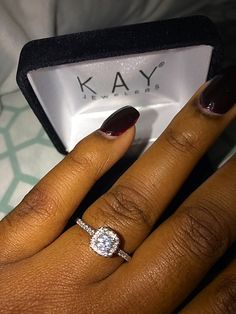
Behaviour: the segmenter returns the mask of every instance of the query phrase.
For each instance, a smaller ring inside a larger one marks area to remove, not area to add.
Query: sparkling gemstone
[[[105,257],[109,257],[111,256],[118,250],[120,242],[119,238],[115,232],[109,228],[107,227],[102,227],[98,229],[97,229],[93,236],[92,237],[90,243],[90,247],[98,254]]]

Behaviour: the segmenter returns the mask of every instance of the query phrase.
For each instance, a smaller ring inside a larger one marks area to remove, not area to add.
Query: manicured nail
[[[228,68],[221,74],[212,79],[200,96],[199,100],[199,104],[203,111],[210,114],[214,114],[221,115],[227,112],[233,107],[236,102],[236,66]]]
[[[122,108],[113,113],[113,114],[106,119],[100,128],[100,130],[108,135],[113,136],[119,136],[135,124],[138,119],[140,115],[138,111],[134,108],[130,106],[126,106]]]

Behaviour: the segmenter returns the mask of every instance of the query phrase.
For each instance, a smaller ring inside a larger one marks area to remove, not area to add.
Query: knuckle
[[[93,160],[94,158],[89,153],[83,154],[79,153],[75,150],[74,150],[69,154],[68,154],[66,158],[71,162],[72,167],[76,167],[75,168],[77,172],[82,170],[83,171],[87,172],[89,170],[93,169],[94,165],[93,164]]]
[[[27,194],[22,201],[18,206],[14,212],[14,219],[19,220],[17,219],[23,220],[27,218],[25,221],[30,222],[29,217],[33,219],[33,224],[37,226],[37,222],[41,222],[43,220],[50,218],[57,213],[57,209],[59,208],[59,199],[57,198],[45,189],[35,186],[32,191]]]
[[[108,165],[110,161],[110,155],[103,151],[102,158],[101,158],[97,152],[93,151],[87,151],[86,153],[82,154],[75,150],[73,150],[67,157],[70,163],[70,172],[76,176],[78,176],[78,173],[91,173],[91,171],[94,175],[96,179],[106,167],[107,163]]]
[[[199,141],[199,137],[197,133],[192,131],[179,131],[171,127],[169,127],[164,134],[167,142],[178,151],[185,153],[186,152],[198,151]]]
[[[142,204],[146,203],[145,195],[144,197],[137,189],[132,186],[128,186],[123,184],[118,184],[106,193],[102,199],[103,206],[100,207],[103,216],[108,216],[109,221],[111,216],[115,221],[119,221],[119,224],[124,223],[129,225],[146,226],[149,230],[152,224],[151,219]]]
[[[177,227],[175,230],[176,235],[175,239],[179,247],[188,252],[200,261],[206,261],[206,258],[211,258],[222,254],[228,246],[231,241],[231,235],[229,226],[227,220],[219,215],[217,208],[220,206],[210,201],[205,201],[195,205],[197,206],[186,207],[176,216],[180,218]]]
[[[214,298],[215,300],[215,313],[232,313],[232,314],[236,312],[236,275],[234,274],[226,275],[220,281],[216,289],[216,293]]]

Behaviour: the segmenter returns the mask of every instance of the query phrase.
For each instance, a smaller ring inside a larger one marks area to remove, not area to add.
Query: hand
[[[108,192],[94,202],[83,214],[83,220],[93,227],[108,226],[121,235],[123,240],[121,248],[133,256],[130,262],[126,262],[119,256],[108,258],[100,256],[90,249],[89,242],[90,236],[79,226],[75,225],[63,232],[65,226],[71,216],[95,182],[124,154],[132,142],[135,131],[134,124],[138,117],[137,111],[130,107],[122,109],[105,121],[102,128],[82,140],[69,155],[41,180],[15,209],[0,222],[0,313],[171,313],[181,304],[214,264],[227,250],[235,240],[236,236],[236,158],[232,159],[189,196],[175,213],[153,230],[155,224],[190,173],[197,162],[223,130],[236,117],[235,98],[235,79],[231,71],[202,86],[154,144],[121,176]],[[182,313],[236,313],[236,262],[233,262],[204,289],[182,309]]]

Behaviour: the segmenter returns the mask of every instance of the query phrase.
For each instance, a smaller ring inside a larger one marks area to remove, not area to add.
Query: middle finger
[[[210,269],[236,240],[236,183],[235,179],[236,167],[236,158],[232,158],[228,163],[221,168],[188,197],[182,205],[143,242],[135,252],[130,263],[124,264],[106,280],[102,282],[109,292],[108,286],[113,287],[113,294],[119,293],[122,297],[118,303],[125,307],[131,299],[136,300],[133,310],[134,313],[172,313],[185,299],[199,283]],[[137,296],[144,296],[140,301]]]
[[[235,116],[236,112],[235,108],[223,115],[203,114],[199,107],[199,99],[204,97],[205,101],[208,97],[209,104],[214,101],[217,106],[217,99],[211,99],[209,91],[212,84],[216,84],[212,98],[217,95],[217,90],[221,90],[221,99],[226,92],[226,87],[230,87],[229,76],[217,81],[218,85],[213,81],[210,85],[201,87],[184,108],[174,119],[161,136],[149,150],[115,183],[113,187],[86,210],[83,216],[83,220],[94,228],[106,225],[118,232],[126,240],[122,248],[131,254],[148,235],[157,219],[174,196],[197,162],[217,137]],[[67,264],[73,251],[73,259],[86,261],[86,268],[91,269],[95,261],[98,266],[90,276],[96,280],[97,275],[100,279],[115,270],[120,264],[122,260],[118,258],[106,259],[95,254],[89,249],[88,238],[77,225],[68,230],[52,245],[52,249],[56,248],[60,252],[63,247],[63,259]],[[221,105],[228,108],[233,105],[234,99],[228,93]],[[64,249],[68,250],[68,256]]]

